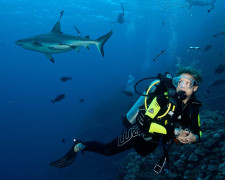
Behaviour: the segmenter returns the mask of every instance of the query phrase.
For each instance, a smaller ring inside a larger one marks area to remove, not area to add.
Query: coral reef
[[[151,154],[146,157],[142,157],[135,152],[129,154],[125,160],[121,164],[119,172],[120,179],[125,180],[147,180],[158,179],[156,180],[165,179],[185,179],[189,180],[194,179],[201,180],[210,179],[220,180],[225,179],[225,142],[223,138],[225,134],[225,111],[204,111],[200,114],[201,118],[201,128],[203,133],[201,139],[200,143],[184,145],[178,145],[174,143],[170,149],[169,155],[170,159],[169,168],[165,167],[162,172],[158,174],[153,171],[154,166],[158,161],[163,154],[162,148],[158,147],[155,152]]]

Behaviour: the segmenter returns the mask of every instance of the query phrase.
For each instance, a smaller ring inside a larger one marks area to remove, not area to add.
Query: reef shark
[[[212,2],[207,2],[196,0],[184,0],[189,4],[189,8],[191,8],[193,6],[211,6],[211,9],[214,9],[214,3],[217,1],[215,0],[210,1]]]
[[[111,31],[108,33],[102,36],[96,40],[89,39],[89,37],[84,37],[76,36],[65,34],[61,32],[61,28],[60,21],[58,21],[54,26],[50,33],[42,34],[19,40],[15,42],[18,45],[25,49],[39,52],[44,53],[49,60],[54,63],[54,60],[51,54],[61,53],[66,52],[73,50],[79,51],[79,48],[83,46],[84,47],[88,49],[90,45],[96,45],[97,48],[103,57],[104,57],[104,51],[103,47],[106,41],[109,39],[113,32]]]

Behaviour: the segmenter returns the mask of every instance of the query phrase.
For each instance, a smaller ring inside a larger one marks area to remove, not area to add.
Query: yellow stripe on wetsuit
[[[200,121],[200,115],[198,113],[198,126],[200,127],[201,126]],[[200,130],[200,138],[202,136],[202,132]]]

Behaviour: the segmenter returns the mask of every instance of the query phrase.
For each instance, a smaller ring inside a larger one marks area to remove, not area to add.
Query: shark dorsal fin
[[[54,33],[63,33],[61,31],[61,27],[60,22],[59,20],[54,26],[51,32]]]

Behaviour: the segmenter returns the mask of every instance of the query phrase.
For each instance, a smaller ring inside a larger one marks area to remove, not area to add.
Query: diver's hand
[[[146,111],[144,107],[142,108],[140,108],[138,114],[136,118],[136,122],[139,128],[143,133],[147,133],[150,125],[150,120],[149,122],[150,118],[149,117],[145,115]]]
[[[196,137],[193,133],[189,132],[190,131],[181,130],[180,134],[177,138],[181,143],[186,144],[192,143],[196,141],[197,138]]]

